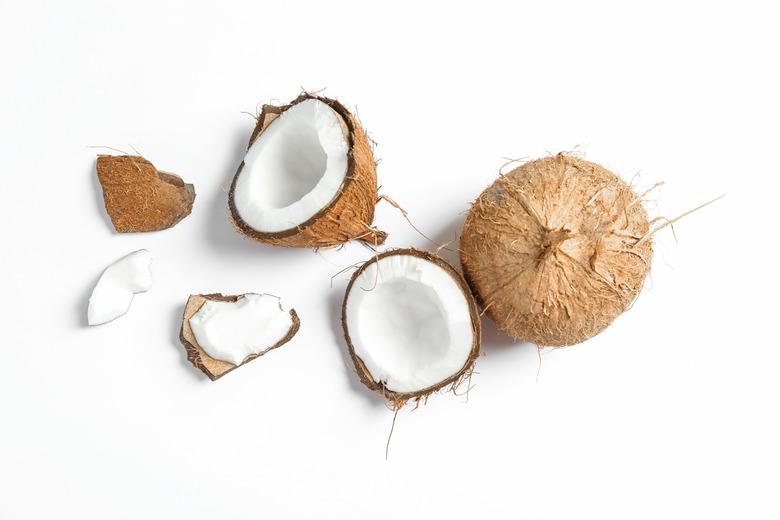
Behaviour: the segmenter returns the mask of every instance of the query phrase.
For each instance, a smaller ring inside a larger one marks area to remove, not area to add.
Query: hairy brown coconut
[[[447,387],[453,388],[469,375],[480,350],[481,324],[476,303],[464,279],[450,264],[436,254],[414,249],[398,249],[383,252],[364,264],[353,275],[348,285],[342,309],[342,324],[349,353],[361,382],[370,389],[384,396],[396,409],[409,400],[418,400]]]
[[[646,212],[638,195],[616,175],[599,165],[570,155],[559,154],[526,163],[499,178],[478,197],[468,213],[461,235],[460,256],[466,278],[489,316],[500,329],[514,338],[544,346],[566,346],[581,342],[599,333],[630,306],[639,293],[650,268],[653,251],[649,236],[650,226]]]
[[[264,106],[249,141],[248,151],[233,180],[229,194],[230,215],[237,229],[246,236],[257,241],[286,247],[330,247],[356,239],[377,245],[385,241],[386,234],[373,228],[374,208],[378,200],[376,166],[368,136],[356,118],[337,100],[304,93],[289,104],[280,107],[268,105]]]

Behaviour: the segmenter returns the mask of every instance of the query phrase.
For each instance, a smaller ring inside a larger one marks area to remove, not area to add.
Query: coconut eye
[[[330,99],[304,95],[285,107],[264,107],[243,162],[233,181],[230,193],[229,204],[232,218],[240,232],[256,240],[284,246],[321,247],[336,245],[352,239],[360,239],[380,244],[386,236],[370,227],[377,198],[376,166],[366,134],[349,112],[339,103]]]
[[[348,287],[343,308],[343,327],[350,352],[363,384],[393,400],[403,400],[424,396],[459,380],[472,366],[480,348],[480,325],[475,303],[464,281],[452,267],[436,255],[411,249],[387,252],[366,263],[353,277]]]

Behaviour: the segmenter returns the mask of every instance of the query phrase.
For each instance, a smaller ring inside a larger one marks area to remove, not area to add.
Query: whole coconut
[[[638,195],[616,175],[599,165],[570,155],[561,154],[528,162],[500,177],[478,197],[468,213],[461,236],[460,255],[466,279],[486,312],[499,328],[514,338],[544,346],[566,346],[581,342],[599,333],[630,306],[640,291],[649,271],[653,252],[651,241],[646,237],[650,228],[646,212]]]

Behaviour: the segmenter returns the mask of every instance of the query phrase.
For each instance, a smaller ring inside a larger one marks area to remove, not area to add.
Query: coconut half
[[[479,354],[481,327],[476,304],[465,282],[458,272],[442,258],[431,253],[414,249],[398,249],[377,255],[355,272],[348,285],[342,309],[342,324],[349,352],[361,381],[369,388],[398,405],[410,399],[420,398],[459,381],[468,374]]]
[[[387,235],[372,228],[375,206],[378,200],[376,165],[367,135],[354,116],[339,101],[304,93],[289,104],[281,107],[264,105],[249,143],[248,150],[233,180],[229,194],[229,209],[232,220],[241,233],[257,241],[288,247],[330,247],[355,239],[374,244],[382,243]]]
[[[653,253],[651,240],[647,239],[650,226],[640,196],[615,174],[597,164],[567,154],[559,154],[529,162],[500,177],[477,198],[467,215],[460,239],[460,254],[465,276],[482,306],[499,328],[514,338],[544,346],[566,346],[581,342],[599,333],[630,306],[639,293],[650,269]]]
[[[189,361],[213,380],[288,342],[297,332],[301,324],[295,310],[286,311],[282,308],[279,298],[271,295],[250,293],[245,295],[227,296],[219,294],[191,295],[186,304],[179,338],[186,349]]]

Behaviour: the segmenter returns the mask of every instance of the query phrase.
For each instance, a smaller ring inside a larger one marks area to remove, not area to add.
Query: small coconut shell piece
[[[289,342],[299,329],[300,323],[297,313],[292,308],[289,312],[293,323],[286,336],[273,345],[258,353],[247,357],[238,365],[209,356],[198,343],[190,325],[189,321],[201,308],[208,300],[220,302],[235,302],[244,295],[224,295],[218,294],[211,294],[191,295],[188,299],[184,310],[180,335],[180,340],[186,350],[188,359],[194,366],[202,371],[213,381],[233,370],[244,365],[268,352]]]
[[[117,232],[124,233],[158,231],[174,226],[191,212],[195,196],[194,185],[185,183],[178,175],[159,171],[148,161],[142,157],[125,155],[120,156],[98,155],[96,165],[97,175],[102,188],[106,210]]]
[[[441,257],[430,252],[410,248],[387,251],[375,256],[354,273],[348,285],[342,308],[342,326],[348,350],[360,381],[369,389],[383,396],[396,409],[408,401],[426,399],[431,393],[455,387],[470,376],[481,347],[481,323],[477,305],[467,284],[457,270]],[[405,356],[414,356],[428,348],[427,354],[415,358],[413,363],[417,367],[403,375],[415,384],[428,386],[412,390],[400,388],[398,378],[389,377],[372,374],[369,364],[378,372],[389,367],[377,368],[377,363],[364,360],[359,352],[368,352],[357,342],[369,340],[375,341],[392,337],[399,337],[410,340],[403,343],[390,341],[386,343],[404,351]],[[397,285],[397,291],[388,301],[389,305],[380,307],[374,311],[375,318],[361,323],[350,322],[350,315],[353,319],[360,318],[360,313],[369,312],[364,305],[377,305],[362,299],[382,290],[382,283]],[[425,329],[428,323],[434,325],[442,308],[448,308],[445,316],[460,323],[460,328],[448,328],[444,341],[434,341],[434,348],[430,349],[432,336],[436,336],[437,328]],[[449,363],[445,373],[436,375],[435,380],[420,378],[421,372],[429,370],[431,366],[443,364],[443,353],[449,348],[457,349],[456,366]],[[407,322],[417,320],[416,331],[408,336],[401,330]],[[350,305],[351,298],[357,298],[361,311],[356,311]],[[467,342],[459,347],[455,347],[455,337],[465,338]],[[431,263],[435,270],[426,272],[425,263]],[[416,288],[415,283],[428,284],[428,288]],[[437,269],[442,277],[435,281]],[[450,281],[446,284],[441,282],[445,277]]]
[[[581,342],[597,334],[611,324],[615,318],[628,309],[639,293],[650,269],[653,251],[648,235],[650,225],[640,197],[614,173],[597,164],[566,154],[530,161],[500,177],[477,198],[467,215],[460,239],[460,256],[465,276],[487,314],[501,330],[516,339],[544,346],[566,346]]]
[[[347,146],[347,171],[342,183],[333,198],[312,216],[303,222],[285,229],[271,232],[255,229],[242,218],[236,199],[236,186],[245,168],[245,161],[240,164],[230,187],[228,203],[231,220],[238,231],[247,237],[259,242],[288,247],[331,247],[353,240],[361,240],[371,244],[382,244],[388,235],[372,227],[375,206],[378,201],[378,191],[376,165],[370,140],[357,119],[337,100],[305,93],[286,105],[280,106],[264,105],[248,144],[248,151],[283,114],[300,103],[313,100],[320,101],[336,112]]]

